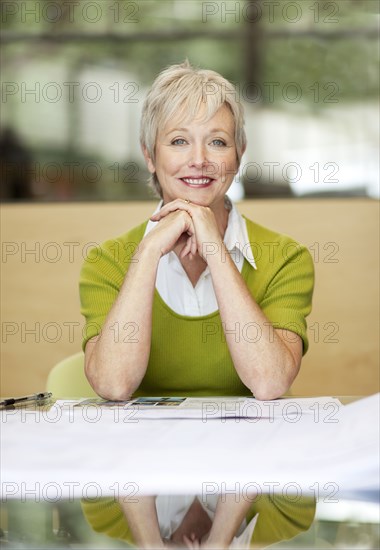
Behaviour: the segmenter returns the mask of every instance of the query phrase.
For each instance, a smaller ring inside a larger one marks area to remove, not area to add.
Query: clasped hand
[[[183,535],[183,547],[191,549],[200,549],[205,550],[211,549],[215,550],[215,546],[209,542],[209,533],[200,539],[196,537],[197,536],[193,533],[189,536]],[[181,547],[177,542],[173,542],[168,539],[164,539],[163,544],[164,542],[164,547],[169,548],[173,548],[173,547],[177,548]]]
[[[159,243],[162,256],[173,250],[177,249],[178,255],[182,259],[187,256],[190,260],[195,257],[197,253],[207,262],[207,245],[211,244],[217,247],[222,244],[222,236],[218,227],[217,221],[213,212],[209,207],[201,206],[181,199],[177,199],[165,205],[155,214],[150,219],[155,222],[159,222],[149,235]]]

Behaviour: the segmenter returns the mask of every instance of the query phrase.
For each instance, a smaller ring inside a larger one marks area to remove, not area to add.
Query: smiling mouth
[[[185,184],[193,186],[206,186],[212,183],[214,180],[213,178],[205,177],[195,177],[189,178],[191,177],[186,177],[184,178],[180,178]]]

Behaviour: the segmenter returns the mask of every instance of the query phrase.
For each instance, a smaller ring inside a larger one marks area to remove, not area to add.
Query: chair
[[[98,397],[88,382],[84,372],[84,356],[83,352],[79,352],[62,360],[55,365],[49,373],[46,385],[46,390],[53,393],[53,398],[58,399],[66,398],[77,399],[83,397]]]

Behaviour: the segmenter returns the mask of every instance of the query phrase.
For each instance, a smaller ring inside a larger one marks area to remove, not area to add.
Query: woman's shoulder
[[[258,223],[250,219],[243,215],[243,217],[246,223],[247,231],[250,242],[280,242],[289,241],[296,242],[293,238],[286,234],[276,231]]]
[[[292,237],[284,233],[279,232],[257,223],[243,215],[246,224],[248,237],[252,252],[257,260],[264,263],[269,262],[273,264],[283,264],[290,261],[294,262],[302,260],[308,264],[312,263],[310,253],[305,245],[299,242]]]
[[[101,247],[106,249],[112,247],[116,241],[117,242],[127,246],[134,244],[138,245],[142,240],[144,236],[146,227],[148,223],[148,220],[145,221],[129,230],[125,233],[114,238],[108,239],[101,244]]]
[[[108,239],[100,244],[92,243],[94,245],[88,252],[85,263],[98,263],[98,261],[102,259],[107,263],[111,260],[112,263],[123,265],[130,260],[144,236],[148,220],[145,221],[117,237]]]

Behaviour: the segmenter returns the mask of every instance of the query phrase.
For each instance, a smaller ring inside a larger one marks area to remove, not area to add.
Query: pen
[[[41,392],[43,393],[39,393],[21,397],[17,398],[9,398],[4,400],[0,402],[0,406],[7,406],[23,402],[40,401],[45,400],[51,397],[53,393],[49,392]]]

